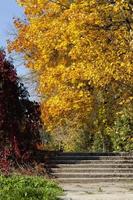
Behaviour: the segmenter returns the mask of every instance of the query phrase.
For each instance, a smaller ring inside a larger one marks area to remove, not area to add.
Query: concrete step
[[[56,160],[52,160],[52,159],[46,164],[77,164],[75,163],[80,164],[80,163],[93,164],[97,163],[102,164],[106,164],[104,163],[109,164],[113,164],[111,163],[115,164],[117,163],[122,164],[126,163],[127,164],[133,164],[133,160],[58,160],[60,159]]]
[[[133,156],[133,152],[103,152],[99,153],[91,152],[58,152],[54,155],[63,156]]]
[[[49,164],[48,163],[47,168],[82,168],[80,169],[89,168],[115,168],[113,169],[118,168],[131,168],[129,169],[133,168],[133,164],[131,163],[132,164],[122,163],[123,164],[119,163],[90,163],[92,164],[88,163],[90,164],[86,163],[82,163],[70,164],[71,163],[65,164],[61,164],[57,163],[57,164],[54,163],[52,164],[53,163]]]
[[[133,168],[52,168],[51,171],[53,173],[63,173],[61,172],[66,173],[73,173],[71,172],[78,173],[119,173],[117,172],[124,173],[133,173]]]
[[[57,156],[53,157],[53,160],[132,160],[133,162],[133,156],[95,156],[81,155],[77,155],[73,156],[69,155],[64,156],[60,155],[61,156]]]
[[[60,152],[58,153],[53,155],[50,159],[47,164],[50,170],[49,170],[51,174],[55,177],[57,181],[65,183],[85,183],[83,182],[89,183],[104,182],[129,181],[133,181],[133,152],[131,153],[127,153],[123,152],[119,153],[73,153],[69,152],[65,153]]]
[[[57,181],[64,184],[65,183],[96,183],[100,182],[98,183],[104,182],[108,182],[112,183],[116,182],[133,183],[133,178],[128,178],[118,177],[120,178],[116,177],[114,178],[56,178]]]
[[[112,173],[108,172],[110,173],[54,173],[53,175],[57,178],[133,178],[133,173]]]

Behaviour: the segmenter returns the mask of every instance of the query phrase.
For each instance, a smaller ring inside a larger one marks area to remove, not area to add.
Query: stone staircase
[[[133,153],[68,153],[60,152],[50,158],[50,160],[48,163],[51,175],[58,181],[62,183],[87,183],[106,182],[115,182],[119,181],[126,182],[132,182],[133,180]]]

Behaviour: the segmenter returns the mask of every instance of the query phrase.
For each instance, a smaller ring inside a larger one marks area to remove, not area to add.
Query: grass
[[[30,176],[14,175],[6,177],[7,176],[0,175],[0,200],[58,200],[61,195],[63,194],[63,190],[54,182],[43,178],[43,177],[34,176]]]
[[[103,192],[103,190],[100,186],[98,189],[98,192]]]
[[[133,187],[128,189],[130,190],[128,191],[133,191]]]

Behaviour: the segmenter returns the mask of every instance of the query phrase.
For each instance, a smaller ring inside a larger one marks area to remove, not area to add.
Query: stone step
[[[54,163],[52,164],[53,163],[49,164],[48,163],[47,168],[82,168],[80,169],[88,168],[129,168],[129,169],[133,168],[133,164],[121,163],[123,164],[119,163],[107,163],[109,164],[105,163],[94,163],[92,164],[88,163],[90,164],[83,163],[69,164],[71,163],[65,164],[57,164],[59,163],[55,164]]]
[[[133,152],[103,152],[99,153],[91,152],[58,152],[54,155],[65,156],[133,156]]]
[[[61,155],[62,156],[57,156],[53,157],[53,160],[132,160],[133,162],[133,156],[95,156],[81,155],[70,156],[70,155],[63,156]]]
[[[133,178],[133,173],[112,173],[108,172],[110,173],[54,173],[53,175],[57,178]]]
[[[100,182],[98,183],[104,182],[108,182],[112,183],[116,182],[133,183],[133,178],[128,178],[118,177],[120,178],[116,177],[114,178],[56,178],[57,181],[64,184],[65,183],[96,183]]]
[[[113,164],[111,163],[115,164],[117,163],[122,164],[126,163],[127,164],[133,164],[133,160],[52,160],[52,159],[46,164],[74,164],[78,163],[76,164],[84,163],[89,164],[93,164],[97,163],[102,164],[107,163],[105,164],[109,163],[107,164]]]
[[[95,173],[97,172],[98,173],[119,173],[117,172],[124,173],[133,173],[133,168],[52,168],[51,171],[53,173],[63,173],[61,172],[66,173],[73,173],[71,172],[80,173],[93,173],[91,172]]]
[[[59,152],[50,157],[50,161],[49,159],[47,165],[49,167],[49,171],[53,177],[55,177],[57,181],[64,183],[83,183],[110,182],[122,181],[124,182],[129,181],[133,181],[133,152],[129,153],[122,152],[120,153],[111,153],[113,152],[107,153],[75,153],[67,152],[65,153]]]

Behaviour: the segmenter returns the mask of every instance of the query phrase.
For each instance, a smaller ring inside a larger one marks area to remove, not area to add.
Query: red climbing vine
[[[37,102],[33,102],[29,100],[29,95],[23,84],[20,81],[18,77],[15,69],[11,61],[7,60],[5,57],[5,51],[0,51],[0,157],[1,155],[0,164],[0,169],[3,170],[8,171],[13,158],[17,159],[17,161],[21,162],[21,159],[26,160],[30,159],[30,153],[35,147],[39,139],[39,129],[41,125],[40,116],[40,107]]]

